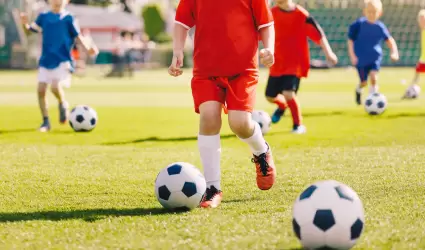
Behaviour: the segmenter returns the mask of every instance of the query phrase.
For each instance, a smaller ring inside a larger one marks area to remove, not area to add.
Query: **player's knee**
[[[242,138],[247,138],[251,136],[252,135],[253,125],[252,119],[250,113],[245,111],[238,111],[230,110],[228,115],[229,125],[230,129],[238,136]]]
[[[360,84],[361,87],[363,87],[367,86],[367,81],[362,81]]]
[[[39,84],[38,88],[37,89],[37,93],[39,97],[44,97],[46,94],[47,89],[47,85],[45,84]]]
[[[206,103],[202,104],[199,108],[200,112],[200,133],[206,135],[213,135],[218,134],[221,128],[221,111],[222,111],[220,103],[210,102],[211,103]]]
[[[377,79],[378,79],[378,75],[377,72],[371,72],[370,77],[370,79],[372,83],[376,83]]]
[[[295,96],[295,92],[293,91],[283,91],[283,93],[282,93],[286,100],[288,101],[294,98]]]
[[[274,103],[275,99],[275,97],[272,97],[266,96],[266,100],[270,103]]]
[[[51,85],[51,91],[54,92],[59,92],[60,88],[60,84],[57,82],[53,82]]]

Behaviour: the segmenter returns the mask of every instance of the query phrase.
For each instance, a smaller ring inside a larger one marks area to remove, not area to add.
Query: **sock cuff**
[[[214,135],[200,135],[199,133],[198,138],[198,145],[201,147],[221,148],[220,141],[220,134]]]

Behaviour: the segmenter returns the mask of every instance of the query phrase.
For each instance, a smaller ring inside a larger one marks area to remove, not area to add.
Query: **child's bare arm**
[[[355,66],[357,65],[358,59],[356,55],[355,56],[354,48],[354,44],[353,40],[349,39],[348,42],[348,52],[352,65]]]
[[[275,37],[275,32],[274,25],[270,25],[262,28],[259,30],[260,36],[264,47],[265,48],[260,51],[260,57],[261,63],[267,67],[271,67],[274,63],[274,57]]]
[[[80,35],[78,35],[76,39],[76,41],[82,45],[84,49],[88,52],[90,56],[95,56],[99,53],[98,49],[95,44],[91,43],[88,42],[84,36]]]
[[[185,42],[187,38],[188,34],[188,28],[178,23],[176,23],[174,28],[173,39],[173,59],[168,71],[170,75],[174,76],[178,76],[182,74],[183,73],[181,68],[183,65],[183,63]]]
[[[390,56],[393,61],[398,61],[399,59],[399,54],[397,44],[393,37],[389,37],[386,41],[386,43],[390,50]]]
[[[338,60],[337,56],[336,56],[331,47],[329,43],[325,34],[323,34],[321,39],[320,42],[320,46],[324,52],[327,59],[333,64],[337,64]]]

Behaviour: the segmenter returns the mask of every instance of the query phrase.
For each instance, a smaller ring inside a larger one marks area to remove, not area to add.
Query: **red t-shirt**
[[[268,7],[267,0],[180,0],[176,14],[176,23],[180,24],[188,29],[196,25],[194,44],[194,75],[199,76],[232,76],[247,71],[257,71],[258,65],[258,43],[259,29],[273,25],[273,20],[272,15]]]
[[[274,20],[276,37],[275,46],[275,63],[270,69],[270,76],[295,75],[298,77],[307,77],[310,66],[310,55],[309,51],[308,38],[319,44],[323,34],[320,27],[309,14],[305,9],[297,5],[295,9],[291,11],[285,11],[276,6],[272,10]]]

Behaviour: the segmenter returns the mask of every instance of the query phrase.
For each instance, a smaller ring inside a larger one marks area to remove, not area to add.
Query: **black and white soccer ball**
[[[160,171],[155,182],[155,194],[160,204],[165,208],[173,210],[174,209],[183,209],[190,210],[195,208],[199,205],[206,190],[206,182],[204,177],[196,167],[188,163],[182,162],[177,162],[169,165]]]
[[[344,184],[333,180],[321,181],[313,184],[303,191],[296,200],[293,209],[293,230],[305,249],[349,249],[353,247],[361,235],[363,231],[365,219],[363,205],[356,192]]]
[[[77,132],[85,132],[92,131],[96,126],[98,121],[98,117],[96,111],[90,107],[85,105],[79,105],[75,107],[71,110],[71,111],[69,119],[69,123],[73,130]]]
[[[407,89],[404,97],[407,99],[414,99],[418,98],[421,91],[421,89],[419,85],[415,84],[410,86]]]
[[[256,110],[252,112],[252,119],[258,123],[259,124],[263,135],[267,133],[270,130],[271,126],[271,118],[269,114],[264,111],[262,111]]]
[[[372,93],[374,94],[370,94],[365,101],[364,105],[366,112],[370,115],[379,115],[381,114],[386,110],[387,106],[387,100],[385,96],[383,94],[379,93]]]

